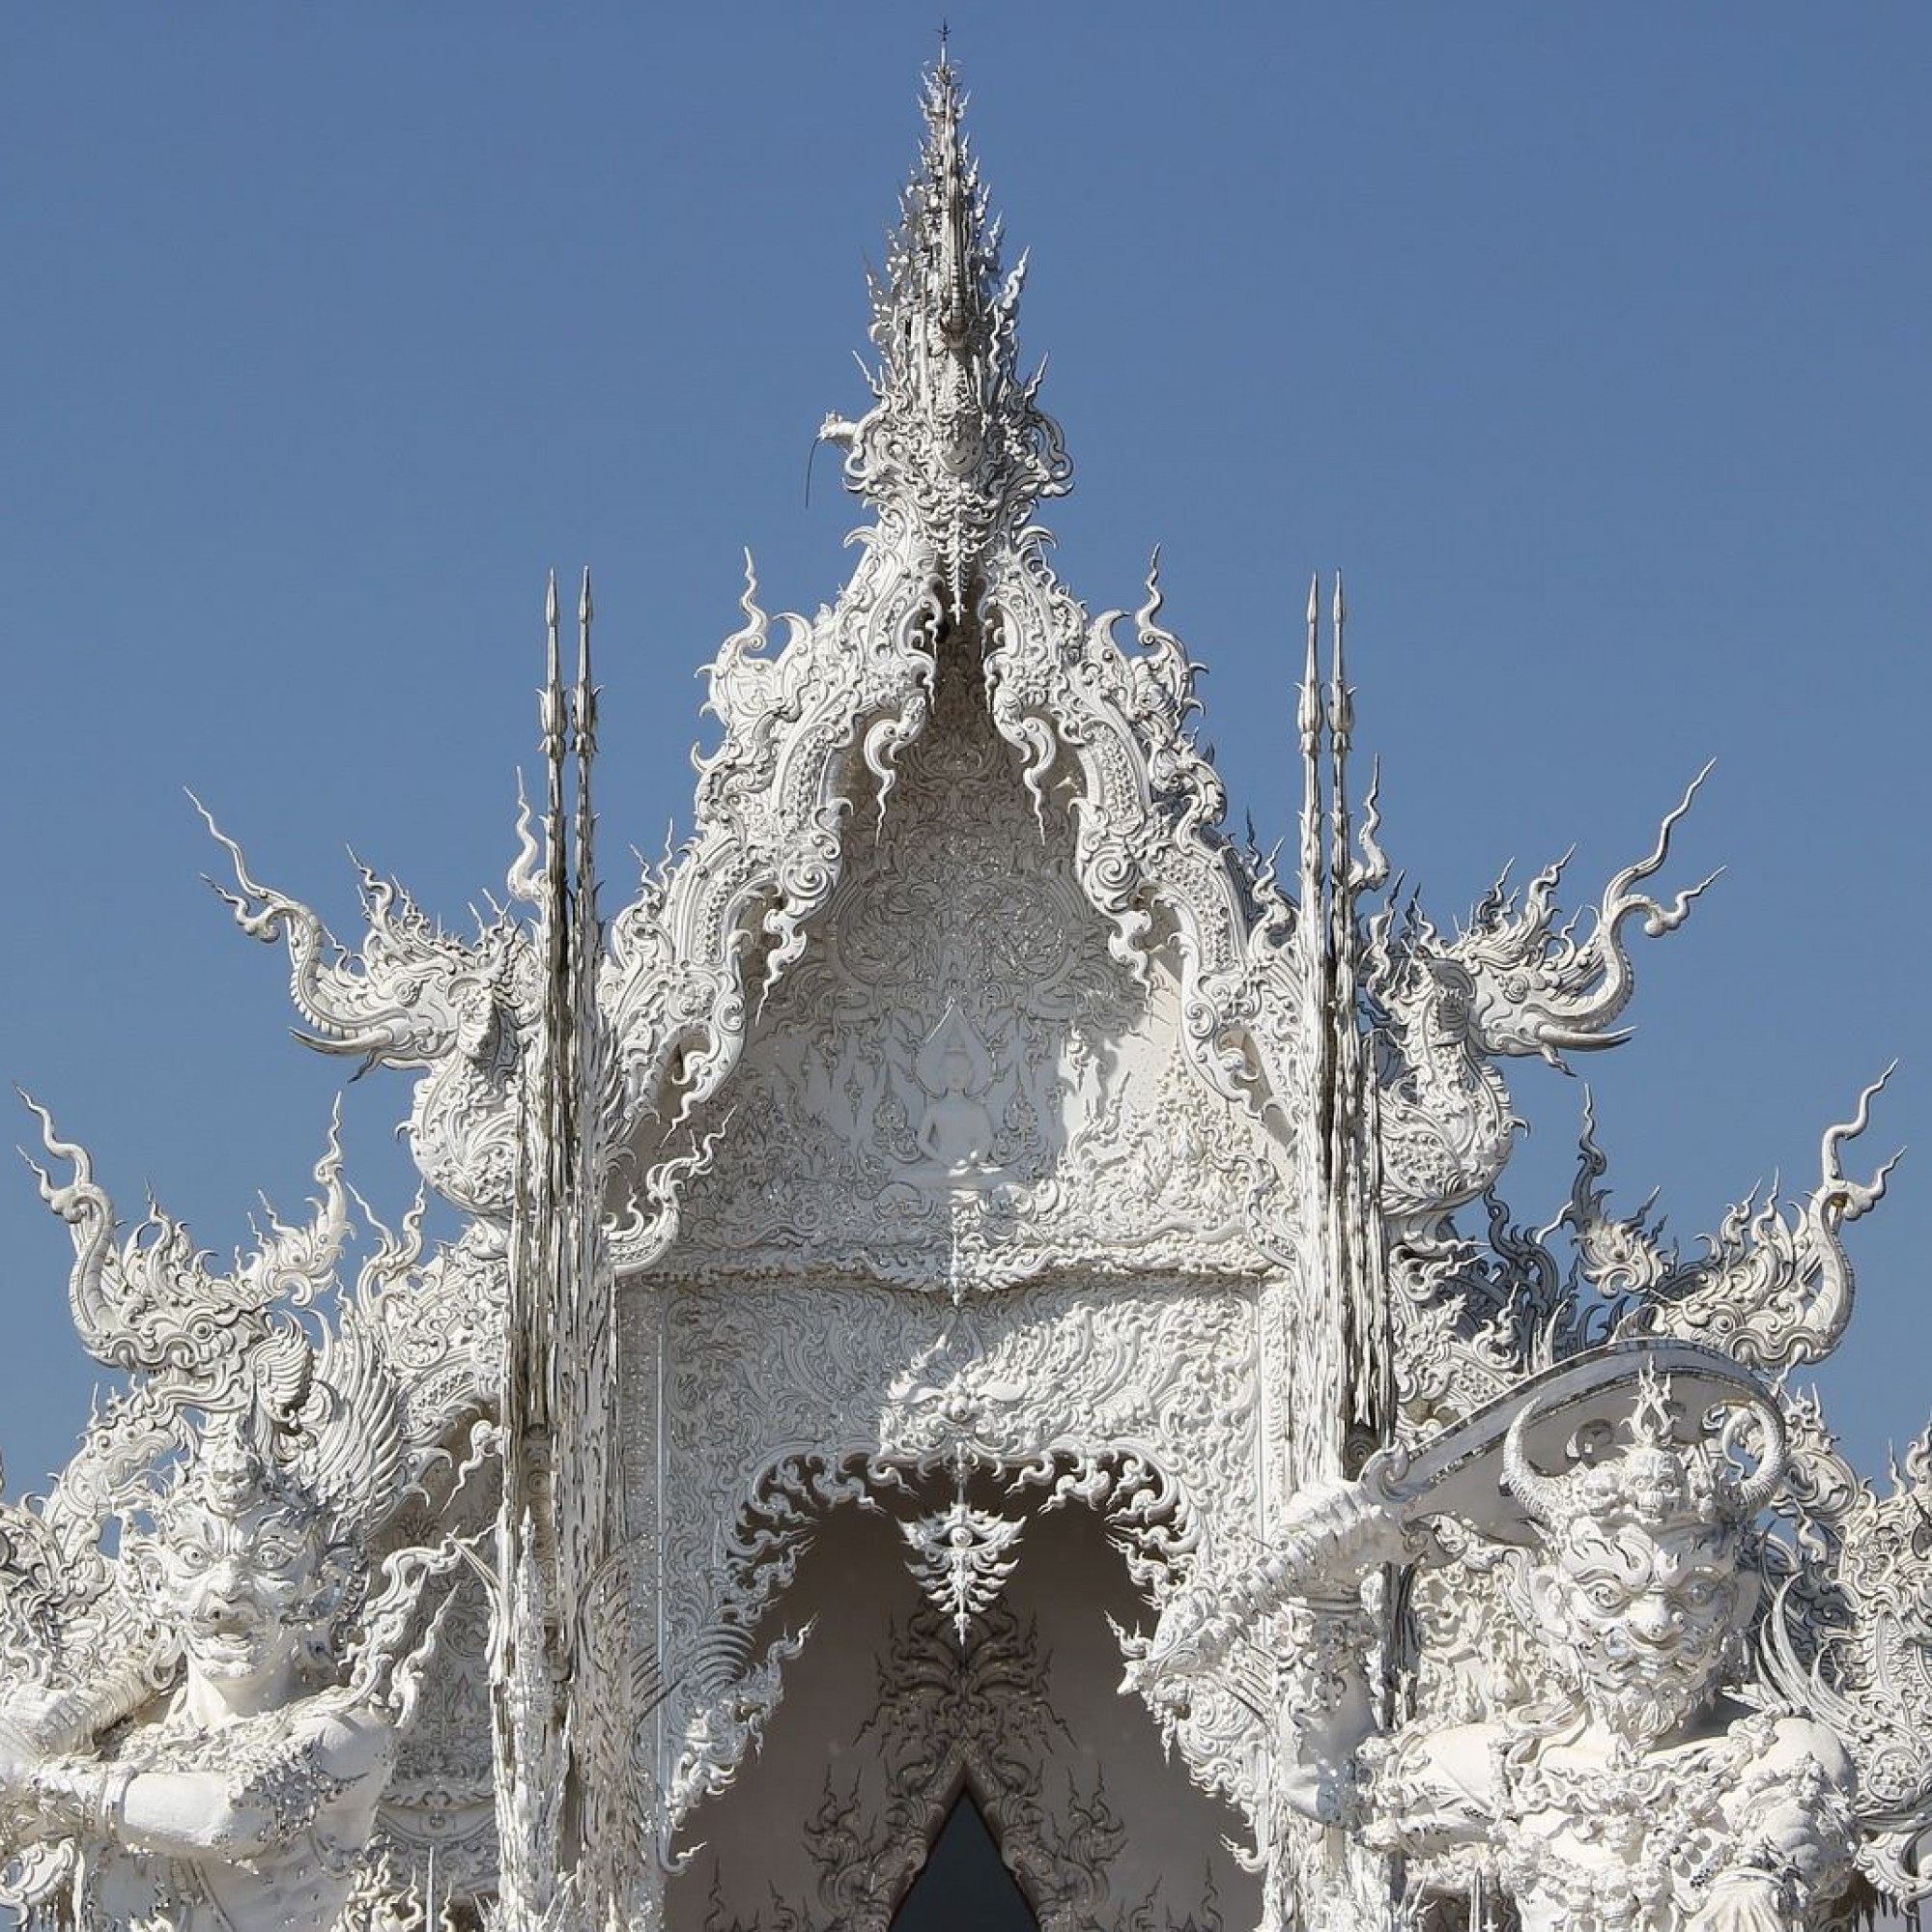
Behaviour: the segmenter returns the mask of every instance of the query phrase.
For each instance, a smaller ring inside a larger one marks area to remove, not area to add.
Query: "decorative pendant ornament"
[[[1008,1518],[971,1505],[967,1496],[970,1456],[962,1441],[952,1457],[954,1495],[948,1508],[898,1525],[909,1548],[909,1568],[929,1602],[952,1622],[960,1650],[966,1649],[972,1624],[993,1605],[1018,1562],[1018,1544],[1025,1525],[1025,1518]]]

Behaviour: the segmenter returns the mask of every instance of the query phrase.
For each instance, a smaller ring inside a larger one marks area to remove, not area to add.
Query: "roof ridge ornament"
[[[820,437],[845,447],[845,484],[879,511],[879,536],[942,586],[955,620],[965,610],[979,560],[990,546],[1017,535],[1039,498],[1066,494],[1072,472],[1059,426],[1036,405],[1045,361],[1027,379],[1017,372],[1016,318],[1027,260],[1001,275],[1001,232],[962,127],[966,99],[942,39],[939,59],[924,76],[923,109],[926,130],[918,164],[901,197],[901,225],[888,242],[886,271],[868,276],[877,368],[866,371],[875,403],[857,422],[828,416]]]

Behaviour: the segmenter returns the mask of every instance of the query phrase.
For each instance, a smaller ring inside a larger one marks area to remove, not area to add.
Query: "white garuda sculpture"
[[[1501,1590],[1543,1655],[1549,1692],[1479,1721],[1378,1725],[1360,1586],[1372,1574],[1416,1560],[1418,1498],[1392,1493],[1376,1476],[1311,1487],[1292,1506],[1289,1535],[1245,1583],[1221,1599],[1178,1597],[1134,1677],[1184,1701],[1179,1679],[1282,1610],[1296,1640],[1277,1792],[1284,1804],[1406,1861],[1411,1901],[1448,1896],[1514,1904],[1523,1932],[1773,1932],[1813,1925],[1853,1878],[1855,1772],[1843,1745],[1815,1719],[1763,1695],[1742,1698],[1743,1640],[1760,1605],[1754,1523],[1781,1484],[1787,1455],[1780,1412],[1769,1399],[1732,1413],[1719,1437],[1680,1446],[1669,1383],[1645,1365],[1619,1442],[1561,1474],[1537,1468],[1526,1441],[1539,1417],[1534,1395],[1518,1407],[1500,1450],[1502,1483],[1533,1528],[1534,1548],[1506,1548]],[[1754,1429],[1757,1463],[1747,1472],[1734,1456]]]

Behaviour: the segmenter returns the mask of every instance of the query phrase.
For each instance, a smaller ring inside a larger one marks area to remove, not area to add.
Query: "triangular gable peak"
[[[744,623],[712,665],[709,705],[724,724],[723,743],[700,769],[695,838],[612,923],[604,989],[644,1141],[670,1111],[699,1122],[740,1059],[755,1016],[808,952],[857,855],[881,849],[895,816],[922,809],[906,795],[919,746],[945,709],[959,731],[1004,745],[986,784],[1017,793],[1027,823],[1012,822],[1014,866],[1037,870],[1043,851],[1091,917],[1122,980],[1171,1009],[1179,1051],[1208,1097],[1292,1135],[1307,1079],[1300,959],[1288,943],[1294,914],[1266,872],[1225,837],[1223,785],[1188,733],[1195,668],[1163,625],[1153,579],[1123,647],[1124,611],[1091,614],[1053,576],[1036,506],[1071,487],[1061,435],[1019,367],[1015,324],[1024,265],[1002,274],[997,228],[960,125],[964,96],[944,58],[925,84],[925,138],[884,273],[872,285],[873,407],[856,421],[829,419],[821,435],[845,449],[845,482],[876,514],[858,537],[862,560],[841,596],[812,618],[781,616],[781,645],[748,583]]]
[[[1701,886],[1667,902],[1648,895],[1681,807],[1647,858],[1616,874],[1583,930],[1557,912],[1558,865],[1513,895],[1499,887],[1456,936],[1386,908],[1363,924],[1357,909],[1383,878],[1372,801],[1354,834],[1346,777],[1351,712],[1337,582],[1330,675],[1321,675],[1314,596],[1296,723],[1306,788],[1293,905],[1222,830],[1223,788],[1187,732],[1194,672],[1151,586],[1125,644],[1118,611],[1093,617],[1054,578],[1036,506],[1070,487],[1061,437],[1020,371],[1014,330],[1021,271],[1003,276],[952,71],[942,58],[925,88],[925,137],[873,306],[873,407],[823,432],[846,449],[846,481],[873,510],[851,582],[830,610],[780,619],[782,646],[748,586],[745,620],[711,668],[723,740],[699,777],[696,836],[594,939],[596,908],[548,875],[529,819],[508,887],[535,921],[504,909],[469,944],[437,927],[400,888],[364,872],[367,933],[358,952],[340,948],[309,906],[255,879],[231,839],[237,921],[259,940],[286,940],[303,1037],[325,1052],[420,1071],[409,1133],[424,1179],[472,1220],[465,1250],[497,1265],[513,1222],[525,1111],[546,1046],[556,907],[583,927],[568,950],[596,979],[570,994],[596,1050],[581,1057],[598,1150],[629,1149],[611,1179],[610,1261],[620,1276],[654,1268],[680,1237],[682,1193],[733,1139],[753,1140],[725,1089],[753,1033],[814,945],[822,951],[857,861],[911,830],[913,777],[947,765],[931,732],[993,744],[981,802],[1021,800],[1005,849],[1037,885],[1036,911],[1083,911],[1179,1064],[1240,1150],[1264,1131],[1275,1201],[1251,1203],[1243,1238],[1292,1275],[1327,1284],[1362,1358],[1358,1409],[1378,1412],[1388,1299],[1376,1285],[1378,1243],[1424,1259],[1443,1251],[1454,1210],[1483,1196],[1506,1164],[1517,1124],[1499,1062],[1613,1045],[1633,982],[1627,932],[1674,930]],[[588,789],[574,842],[557,815],[570,741],[586,788],[595,735],[586,580],[578,692],[562,687],[552,601],[552,680],[544,701],[549,871],[572,841],[580,879],[590,880]],[[923,1036],[897,1095],[916,1144],[948,1091]],[[948,993],[923,1018],[992,1040],[999,1018]],[[969,1085],[965,1097],[991,1110],[1014,1095]],[[1415,1383],[1418,1409],[1444,1397],[1437,1376]],[[1145,1069],[1131,1081],[1135,1110],[1156,1103]]]

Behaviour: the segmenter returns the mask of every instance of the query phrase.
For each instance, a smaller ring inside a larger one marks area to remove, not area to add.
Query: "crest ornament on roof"
[[[883,528],[927,565],[943,584],[955,616],[964,611],[977,559],[992,538],[1024,523],[1037,499],[1065,494],[1072,472],[1059,427],[1036,403],[1045,362],[1028,379],[1019,374],[1015,330],[1026,258],[1003,277],[1000,265],[1001,234],[961,126],[966,99],[943,48],[924,90],[925,137],[918,166],[902,196],[902,224],[890,242],[885,274],[871,276],[871,338],[880,361],[867,376],[876,401],[856,423],[830,416],[820,432],[824,440],[844,444],[847,486],[879,511]]]

